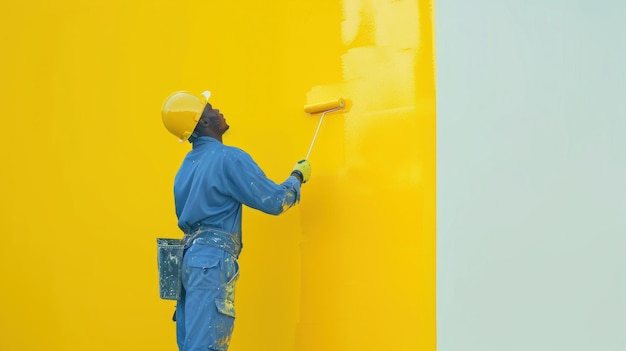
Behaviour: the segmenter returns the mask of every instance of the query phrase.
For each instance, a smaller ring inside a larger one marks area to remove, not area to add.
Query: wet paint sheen
[[[313,86],[306,97],[308,103],[340,96],[351,99],[350,112],[328,117],[320,134],[320,144],[328,146],[321,156],[318,150],[310,162],[322,168],[322,178],[310,183],[310,197],[303,202],[303,218],[301,320],[297,327],[297,351],[332,350],[435,350],[434,269],[434,205],[435,156],[434,151],[435,92],[433,66],[431,9],[429,2],[405,1],[344,0],[341,39],[347,50],[342,56],[342,82]]]

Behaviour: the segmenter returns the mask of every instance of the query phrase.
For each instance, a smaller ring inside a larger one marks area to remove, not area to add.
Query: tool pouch
[[[180,239],[157,238],[157,256],[159,283],[160,295],[160,299],[171,300],[176,300],[180,297],[182,286],[181,278],[184,247]]]

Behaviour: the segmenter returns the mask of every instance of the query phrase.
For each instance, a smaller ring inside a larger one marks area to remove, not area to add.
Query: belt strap
[[[242,246],[239,237],[234,233],[230,233],[219,229],[202,227],[190,233],[185,233],[182,242],[185,249],[194,244],[200,244],[218,248],[225,250],[234,257],[238,259]]]

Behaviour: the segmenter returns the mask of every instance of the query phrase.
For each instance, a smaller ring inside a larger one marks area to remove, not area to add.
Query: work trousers
[[[220,248],[194,242],[184,253],[182,271],[182,291],[176,307],[176,329],[178,346],[180,351],[204,351],[208,350],[227,351],[234,326],[235,312],[234,303],[235,287],[239,274],[239,269],[237,261],[232,255]]]

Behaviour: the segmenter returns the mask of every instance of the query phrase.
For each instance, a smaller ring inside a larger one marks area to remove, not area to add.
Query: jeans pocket
[[[183,278],[184,288],[187,290],[200,289],[219,289],[222,283],[220,268],[221,257],[216,255],[199,253],[195,254],[191,254],[186,261]]]
[[[231,338],[234,326],[235,312],[233,301],[226,300],[219,298],[214,300],[218,313],[216,317],[216,323],[213,329],[214,334],[212,338],[214,341],[210,348],[211,350],[222,351],[227,351]]]
[[[239,266],[237,260],[233,258],[229,255],[225,260],[225,272],[227,279],[227,281],[224,287],[224,294],[223,299],[228,302],[228,301],[233,302],[235,298],[235,289],[239,276]]]
[[[234,304],[233,302],[228,300],[216,299],[215,302],[218,311],[222,314],[235,318],[235,311]]]

